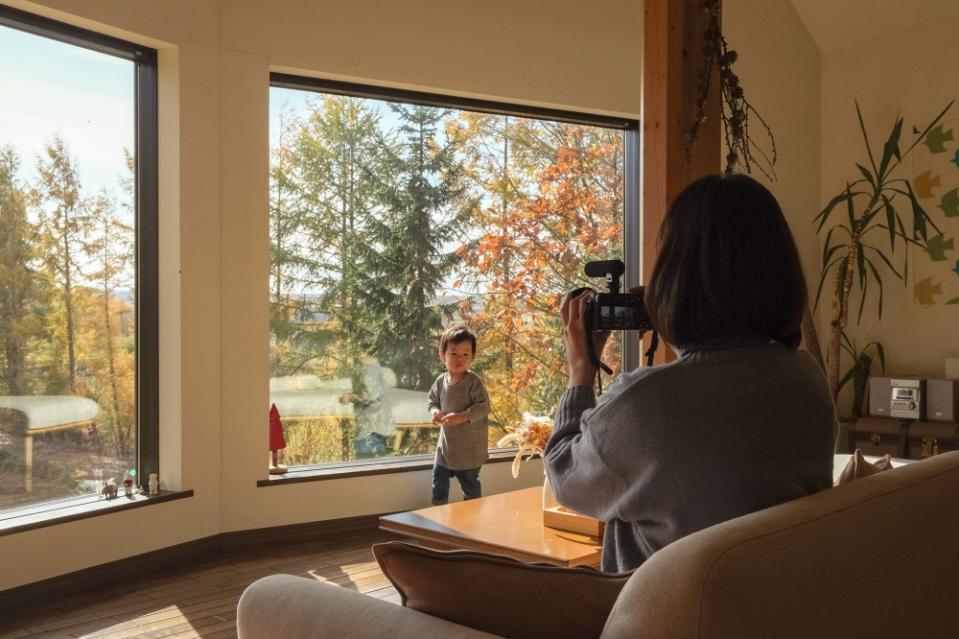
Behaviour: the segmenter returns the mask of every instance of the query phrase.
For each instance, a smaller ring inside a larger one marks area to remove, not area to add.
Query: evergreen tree
[[[87,220],[82,208],[78,169],[61,137],[57,135],[46,145],[46,158],[38,161],[39,187],[36,192],[36,198],[39,204],[41,230],[44,242],[45,261],[53,279],[59,284],[63,306],[65,338],[68,357],[68,376],[70,391],[77,392],[76,318],[75,305],[76,288],[82,275],[78,261],[87,230]]]
[[[475,204],[467,195],[462,164],[456,153],[456,145],[440,133],[439,128],[450,113],[446,110],[430,107],[394,104],[390,107],[399,120],[398,138],[388,148],[388,179],[378,183],[380,197],[385,205],[385,215],[369,228],[368,242],[361,246],[362,271],[367,278],[365,305],[372,332],[370,346],[390,366],[394,368],[403,386],[416,389],[429,389],[437,366],[436,337],[442,327],[442,314],[438,304],[440,294],[459,257],[453,249],[453,241],[462,237]]]
[[[0,149],[0,341],[2,364],[0,371],[0,393],[12,395],[28,394],[36,389],[43,389],[42,381],[27,375],[29,344],[43,337],[45,330],[43,319],[47,287],[34,267],[38,256],[36,248],[36,230],[27,217],[26,208],[26,195],[15,179],[18,168],[18,158],[11,147]]]

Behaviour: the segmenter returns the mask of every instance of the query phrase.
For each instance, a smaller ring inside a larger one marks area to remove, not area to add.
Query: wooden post
[[[695,74],[702,66],[703,35],[708,23],[708,15],[701,9],[701,0],[645,0],[642,126],[642,282],[648,282],[656,259],[659,229],[669,204],[683,188],[700,177],[721,172],[722,160],[718,69],[714,69],[705,121],[701,124],[697,138],[691,150],[690,161],[686,162],[686,135],[696,114]],[[656,364],[676,359],[672,349],[660,347],[655,359]]]

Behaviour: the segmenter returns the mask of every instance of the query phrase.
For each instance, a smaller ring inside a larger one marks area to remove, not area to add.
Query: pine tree
[[[449,117],[449,111],[438,108],[397,104],[390,107],[400,121],[397,139],[389,145],[388,179],[379,182],[380,196],[386,211],[383,219],[369,229],[369,242],[362,247],[363,272],[369,277],[365,301],[373,334],[370,345],[396,371],[402,386],[428,390],[437,367],[436,338],[442,327],[442,314],[438,304],[441,292],[459,258],[454,249],[454,241],[462,237],[476,203],[468,197],[462,164],[453,142],[440,134],[440,125]]]
[[[75,303],[76,288],[82,275],[78,260],[87,230],[88,221],[82,207],[78,169],[61,137],[57,135],[46,145],[46,160],[41,158],[38,163],[39,184],[35,194],[39,204],[41,233],[44,241],[45,261],[53,279],[59,284],[64,313],[65,335],[68,357],[68,375],[70,391],[77,392],[76,318]]]
[[[36,248],[36,230],[27,217],[25,192],[15,181],[19,160],[11,147],[0,149],[0,341],[2,364],[0,371],[0,393],[12,395],[28,394],[34,390],[43,388],[43,380],[26,375],[29,362],[28,353],[31,343],[44,338],[45,330],[43,319],[47,287],[35,268],[38,256]]]

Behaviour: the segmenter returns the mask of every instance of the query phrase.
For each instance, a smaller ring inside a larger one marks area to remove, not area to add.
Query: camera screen
[[[599,308],[599,313],[601,320],[615,320],[618,322],[623,321],[628,322],[632,322],[635,310],[632,306],[612,305],[601,305]]]

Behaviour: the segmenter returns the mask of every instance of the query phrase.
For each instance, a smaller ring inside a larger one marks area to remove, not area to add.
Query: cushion
[[[861,449],[856,449],[854,454],[850,458],[839,477],[837,484],[843,484],[853,480],[869,476],[892,468],[891,455],[887,453],[875,463],[871,463],[864,458]]]
[[[428,614],[490,633],[514,639],[538,639],[544,637],[555,639],[584,639],[599,637],[614,603],[631,574],[609,574],[587,567],[566,568],[545,564],[528,564],[509,557],[465,550],[440,551],[402,542],[389,542],[373,545],[373,552],[384,573],[400,594],[403,605]]]

